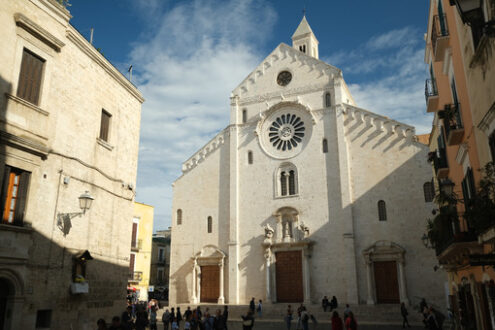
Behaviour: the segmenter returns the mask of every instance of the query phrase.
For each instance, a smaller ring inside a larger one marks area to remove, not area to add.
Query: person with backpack
[[[348,314],[347,318],[345,322],[346,330],[357,330],[357,323],[354,317],[354,315],[352,311],[349,311]]]
[[[254,324],[254,320],[253,313],[250,308],[246,316],[241,316],[243,321],[243,330],[250,330],[253,328]]]

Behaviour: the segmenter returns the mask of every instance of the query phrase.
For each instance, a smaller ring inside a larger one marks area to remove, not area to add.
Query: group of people
[[[420,303],[420,311],[422,312],[423,316],[423,322],[426,328],[430,330],[437,330],[442,329],[444,321],[445,321],[445,316],[441,313],[433,308],[432,306],[428,306],[428,305],[423,297]]]
[[[223,312],[218,308],[214,314],[210,314],[209,308],[205,309],[203,314],[199,305],[196,309],[192,310],[189,306],[183,315],[181,314],[180,307],[177,307],[176,312],[172,307],[170,311],[166,309],[162,316],[162,321],[164,325],[164,330],[168,330],[170,325],[170,330],[179,330],[181,322],[184,322],[183,330],[227,330],[228,313],[228,306],[224,306]]]
[[[326,312],[329,308],[331,313],[334,309],[337,309],[338,305],[337,299],[334,295],[330,301],[328,300],[327,296],[324,296],[323,300],[322,298],[322,307],[324,312]]]

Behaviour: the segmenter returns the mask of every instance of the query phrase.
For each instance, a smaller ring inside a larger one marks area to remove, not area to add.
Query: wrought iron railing
[[[445,132],[448,140],[449,134],[452,130],[462,129],[463,127],[460,110],[460,104],[458,103],[456,104],[452,104],[446,105],[442,115],[444,122]]]
[[[134,281],[138,282],[142,280],[143,274],[143,272],[139,271],[135,271],[133,272],[129,272],[128,279],[130,281]]]
[[[427,79],[425,82],[425,98],[427,103],[428,101],[429,98],[434,96],[438,96],[438,92],[435,79]]]
[[[437,257],[450,246],[456,243],[476,241],[477,237],[473,230],[463,231],[460,230],[459,221],[459,217],[454,205],[440,208],[440,215],[434,219],[436,229],[439,232],[434,245]]]
[[[433,162],[434,168],[436,173],[438,173],[438,170],[444,168],[448,168],[448,166],[445,149],[440,149],[435,152],[435,156],[433,158]]]

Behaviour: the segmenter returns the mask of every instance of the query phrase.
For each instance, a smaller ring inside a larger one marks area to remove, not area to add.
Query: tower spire
[[[299,25],[296,30],[292,36],[293,48],[297,49],[302,52],[310,56],[314,57],[318,59],[318,45],[319,43],[314,34],[306,18],[305,13],[306,10],[304,6],[303,17]]]

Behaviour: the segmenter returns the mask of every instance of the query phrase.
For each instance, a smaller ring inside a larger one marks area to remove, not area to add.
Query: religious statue
[[[274,233],[274,229],[268,224],[267,223],[264,227],[265,233],[265,242],[267,243],[271,243],[272,238]]]
[[[309,227],[307,226],[302,222],[301,223],[299,226],[300,230],[303,232],[304,236],[304,238],[307,238],[309,235]]]

